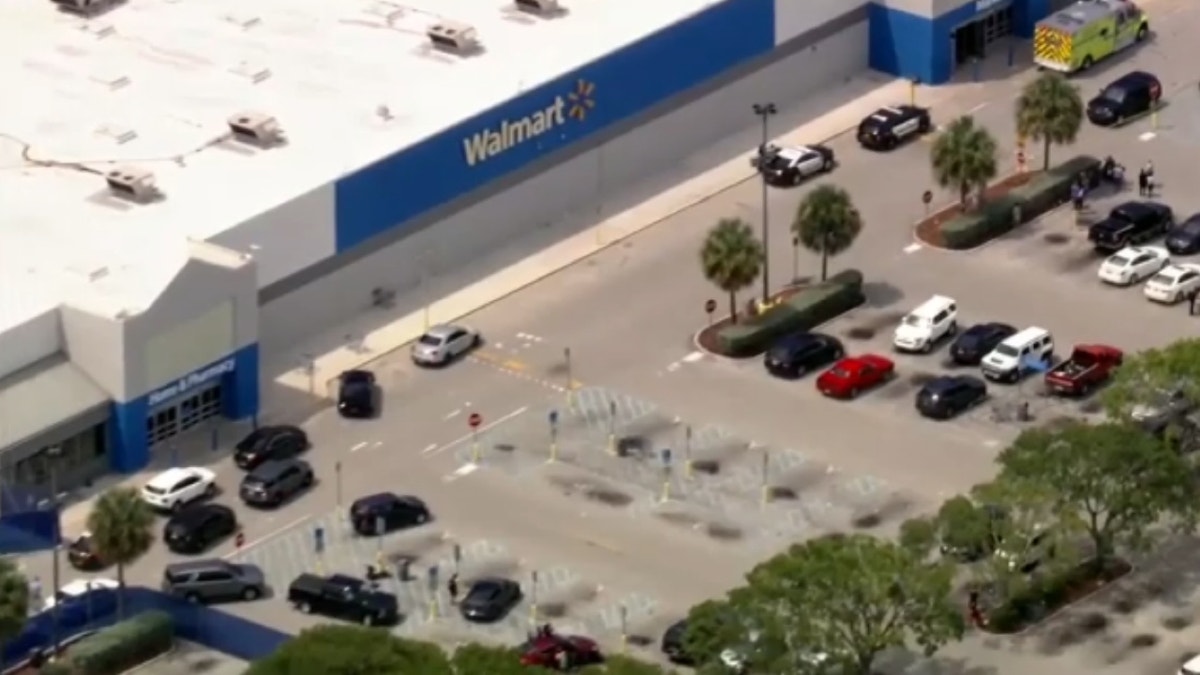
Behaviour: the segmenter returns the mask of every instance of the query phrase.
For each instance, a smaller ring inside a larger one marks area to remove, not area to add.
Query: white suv
[[[904,317],[894,333],[893,344],[896,349],[908,352],[930,352],[937,342],[957,334],[957,305],[954,299],[945,296],[935,295],[917,307]]]
[[[141,490],[142,499],[155,509],[166,511],[173,511],[204,497],[212,496],[215,492],[215,473],[207,468],[197,467],[187,467],[185,468],[171,468],[159,474],[146,483]]]

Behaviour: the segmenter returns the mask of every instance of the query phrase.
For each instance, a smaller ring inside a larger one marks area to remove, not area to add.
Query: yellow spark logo
[[[576,82],[574,90],[567,96],[569,103],[569,116],[578,121],[584,121],[587,117],[589,113],[595,106],[594,94],[595,88],[595,84],[582,79]]]

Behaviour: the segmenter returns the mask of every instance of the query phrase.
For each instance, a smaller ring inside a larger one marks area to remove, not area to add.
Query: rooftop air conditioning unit
[[[443,21],[429,27],[426,34],[435,47],[447,51],[465,53],[473,51],[479,47],[478,35],[476,29],[470,25],[449,21]]]
[[[53,3],[65,10],[82,13],[88,13],[99,10],[114,4],[118,0],[52,0]]]
[[[538,14],[555,14],[562,10],[558,0],[514,0],[515,7],[522,11]]]
[[[260,146],[270,146],[279,144],[287,140],[276,118],[265,114],[251,111],[244,111],[231,116],[227,121],[234,139],[240,142]]]
[[[154,175],[150,172],[133,166],[120,166],[108,171],[105,175],[107,185],[114,195],[131,201],[142,202],[150,201],[162,195],[156,185]]]

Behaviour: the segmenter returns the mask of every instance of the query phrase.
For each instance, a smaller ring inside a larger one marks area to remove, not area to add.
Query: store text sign
[[[149,394],[148,399],[148,406],[153,407],[177,397],[235,370],[237,364],[232,357],[205,367],[179,378],[175,381]]]

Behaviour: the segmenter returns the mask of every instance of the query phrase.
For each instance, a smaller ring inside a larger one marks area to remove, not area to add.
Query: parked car
[[[62,586],[55,592],[45,599],[42,606],[35,611],[46,611],[60,605],[66,605],[75,602],[85,600],[92,594],[101,591],[115,592],[120,586],[117,580],[100,577],[95,577],[84,579],[77,579]]]
[[[1112,255],[1103,262],[1097,271],[1100,280],[1113,285],[1127,286],[1152,277],[1170,264],[1169,252],[1163,247],[1148,246],[1144,247],[1127,247]]]
[[[1089,240],[1099,252],[1113,253],[1127,247],[1145,243],[1165,234],[1174,225],[1174,216],[1170,206],[1156,202],[1144,201],[1132,201],[1116,206],[1110,213],[1107,218],[1090,226],[1088,234]]]
[[[216,558],[168,564],[164,570],[161,589],[164,594],[182,598],[195,603],[210,603],[233,600],[253,601],[263,597],[266,593],[265,577],[261,569],[255,565],[234,563],[223,559]]]
[[[841,358],[845,354],[843,344],[833,336],[817,333],[799,333],[784,338],[775,343],[764,356],[764,366],[769,373],[778,377],[791,378],[799,377],[811,371],[825,366]]]
[[[930,298],[903,317],[893,336],[893,345],[897,350],[905,352],[921,352],[928,353],[942,339],[952,337],[957,333],[957,304],[955,300],[946,296],[936,295]]]
[[[143,500],[153,508],[160,511],[175,511],[206,497],[211,497],[216,492],[215,473],[207,468],[199,467],[170,468],[155,476],[143,486],[140,493]]]
[[[244,476],[239,488],[239,495],[245,504],[256,507],[278,507],[297,494],[309,489],[313,484],[315,479],[313,469],[306,461],[296,459],[266,461]]]
[[[960,334],[948,350],[954,363],[967,366],[978,365],[984,356],[990,352],[1007,338],[1017,333],[1017,329],[1011,325],[995,322],[975,324]]]
[[[459,610],[464,619],[471,622],[482,623],[498,621],[504,618],[522,599],[522,592],[519,584],[509,579],[494,577],[485,577],[473,581],[469,589],[459,604]]]
[[[1045,376],[1045,385],[1050,392],[1069,396],[1079,396],[1086,395],[1109,379],[1115,370],[1123,361],[1123,352],[1119,349],[1105,345],[1076,345],[1068,359],[1047,372]]]
[[[192,555],[201,553],[209,549],[218,542],[234,534],[238,528],[237,518],[233,510],[226,506],[218,504],[197,504],[181,510],[174,514],[164,527],[163,538],[168,548],[175,553]]]
[[[893,361],[878,355],[868,354],[860,356],[843,358],[832,367],[820,375],[816,384],[818,390],[828,397],[854,399],[862,392],[877,386],[891,379],[896,371]]]
[[[695,666],[695,660],[687,652],[685,648],[685,639],[687,628],[687,620],[683,619],[671,624],[664,633],[661,640],[661,651],[671,663],[687,666]]]
[[[1165,267],[1148,281],[1144,288],[1144,295],[1149,299],[1156,302],[1171,304],[1177,303],[1189,297],[1200,288],[1200,264],[1190,263],[1178,263]]]
[[[982,374],[989,380],[1012,383],[1019,382],[1031,369],[1036,363],[1038,370],[1045,370],[1053,363],[1055,346],[1053,336],[1048,330],[1038,327],[1029,327],[1007,338],[983,358],[980,364]]]
[[[351,505],[349,515],[354,531],[362,536],[373,536],[387,533],[391,531],[419,526],[431,520],[431,513],[423,501],[413,496],[402,496],[391,493],[378,493],[359,498]]]
[[[915,401],[916,408],[922,416],[934,419],[949,419],[985,401],[988,395],[987,387],[982,379],[967,375],[937,377],[927,383],[918,391]]]
[[[797,186],[807,178],[832,171],[836,164],[833,151],[827,147],[819,145],[781,147],[773,145],[767,145],[751,159],[751,163],[769,185],[780,187]]]
[[[1198,408],[1183,390],[1162,391],[1148,401],[1134,406],[1130,412],[1130,417],[1147,432],[1158,437],[1164,437],[1170,427],[1181,427],[1188,430],[1194,430],[1197,426],[1192,420]]]
[[[1086,114],[1089,121],[1098,126],[1119,126],[1127,121],[1141,116],[1149,112],[1159,105],[1164,90],[1157,77],[1144,71],[1133,71],[1122,76],[1101,90],[1098,95],[1089,101],[1086,108]]]
[[[66,548],[69,564],[80,571],[94,572],[108,567],[110,563],[102,558],[96,549],[91,532],[85,531],[68,543]]]
[[[294,579],[288,587],[287,600],[297,610],[306,614],[316,614],[353,621],[366,625],[387,625],[396,623],[400,616],[396,595],[373,589],[363,580],[343,575],[320,576],[304,572]]]
[[[1200,213],[1189,216],[1186,220],[1171,228],[1166,234],[1164,242],[1169,252],[1173,255],[1190,255],[1200,252]]]
[[[465,327],[454,325],[438,325],[430,328],[412,344],[411,357],[416,366],[442,366],[469,352],[481,343],[481,337],[478,332]]]
[[[597,643],[590,638],[574,635],[560,635],[549,629],[535,636],[521,647],[520,665],[555,669],[559,669],[564,657],[569,669],[574,669],[601,662],[603,658]]]
[[[352,419],[362,419],[374,417],[377,413],[377,400],[379,393],[374,373],[364,370],[351,370],[342,373],[339,378],[339,385],[337,399],[337,410],[342,417]]]
[[[289,425],[277,425],[260,428],[252,432],[235,447],[234,460],[238,467],[245,470],[251,470],[268,461],[292,458],[308,450],[311,444],[304,429]]]

